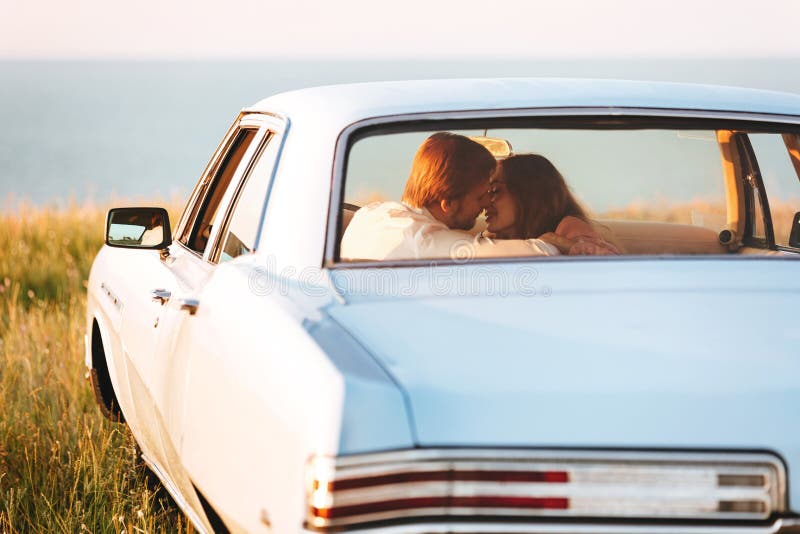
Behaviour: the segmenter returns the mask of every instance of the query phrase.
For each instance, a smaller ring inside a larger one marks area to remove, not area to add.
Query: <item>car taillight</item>
[[[450,517],[485,516],[517,518],[632,518],[696,520],[763,520],[785,508],[785,475],[782,464],[775,458],[766,454],[666,453],[621,452],[421,449],[415,450],[334,458],[313,457],[308,464],[307,521],[310,526],[323,528],[414,517]]]

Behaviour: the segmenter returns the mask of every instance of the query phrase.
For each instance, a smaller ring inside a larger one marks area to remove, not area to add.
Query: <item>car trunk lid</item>
[[[604,261],[468,265],[386,270],[382,279],[361,269],[332,273],[348,304],[330,308],[329,314],[352,333],[391,372],[407,396],[419,446],[729,449],[774,451],[795,466],[800,464],[800,437],[792,430],[800,421],[796,407],[800,402],[800,337],[794,311],[800,289],[794,261],[654,260]],[[461,293],[457,288],[459,277],[475,280],[479,276],[506,280],[505,292],[490,290],[488,282]],[[432,272],[445,269],[452,284],[444,290],[431,280]],[[531,279],[527,285],[518,283],[525,268]]]

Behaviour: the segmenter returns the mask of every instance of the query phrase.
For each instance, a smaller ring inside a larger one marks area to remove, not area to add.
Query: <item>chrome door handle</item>
[[[194,315],[199,307],[199,300],[190,298],[185,298],[180,301],[180,310],[188,311],[190,315]]]
[[[162,288],[158,288],[151,290],[150,294],[153,301],[159,302],[163,305],[169,300],[171,296],[171,292]]]

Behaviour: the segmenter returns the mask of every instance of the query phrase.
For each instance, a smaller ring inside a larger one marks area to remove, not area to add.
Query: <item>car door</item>
[[[187,312],[197,289],[213,271],[213,265],[204,258],[205,248],[214,229],[214,222],[218,214],[224,211],[229,198],[227,194],[232,184],[237,184],[251,160],[256,146],[263,135],[259,122],[252,117],[245,116],[238,119],[226,136],[195,190],[175,233],[174,241],[160,261],[159,277],[150,276],[146,291],[154,300],[150,303],[151,313],[140,320],[138,345],[141,382],[140,389],[147,393],[148,405],[142,407],[143,428],[137,436],[148,460],[164,473],[169,473],[168,465],[169,445],[164,440],[162,417],[158,408],[159,399],[163,397],[165,384],[162,378],[164,359],[163,342],[174,334],[173,329],[181,326],[175,317]]]
[[[242,162],[234,180],[229,183],[211,223],[213,227],[200,259],[204,265],[204,275],[183,282],[179,299],[166,305],[156,345],[157,362],[153,376],[156,392],[156,413],[162,433],[164,461],[179,480],[174,481],[179,486],[192,484],[184,470],[180,453],[186,433],[187,414],[199,408],[196,403],[189,402],[188,389],[194,388],[193,396],[201,395],[216,399],[212,384],[202,384],[193,379],[206,373],[210,363],[203,359],[202,345],[207,342],[205,335],[214,331],[214,325],[207,324],[210,315],[205,307],[204,296],[207,286],[212,283],[219,265],[253,252],[256,244],[269,188],[283,138],[283,126],[279,121],[262,116],[249,119],[262,128],[250,147],[246,165]],[[185,233],[190,239],[204,223],[199,216],[187,222]],[[229,307],[221,313],[236,314],[236,302],[231,302]],[[202,413],[201,419],[211,414]]]
[[[151,372],[155,343],[155,326],[158,322],[161,311],[161,305],[153,299],[155,289],[171,286],[169,271],[159,257],[159,252],[154,250],[114,249],[114,253],[119,256],[116,262],[124,273],[116,273],[114,280],[103,281],[104,288],[116,295],[121,306],[120,343],[122,358],[122,369],[115,363],[117,373],[123,376],[128,388],[119,392],[126,421],[142,445],[146,447],[153,442],[151,411],[152,401],[152,391],[147,385],[147,378]]]
[[[139,439],[147,441],[149,407],[151,403],[149,391],[144,384],[152,356],[153,338],[153,325],[158,319],[159,305],[153,302],[150,294],[151,288],[163,286],[170,277],[159,257],[159,251],[105,246],[101,252],[103,259],[103,268],[95,269],[102,297],[99,302],[103,309],[100,319],[107,328],[104,333],[108,335],[105,350],[112,362],[109,366],[115,381],[115,394],[127,423]]]

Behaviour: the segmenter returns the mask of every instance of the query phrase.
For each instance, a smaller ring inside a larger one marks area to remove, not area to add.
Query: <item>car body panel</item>
[[[275,532],[292,531],[291,526],[303,523],[304,475],[305,463],[312,454],[333,455],[339,454],[342,417],[358,413],[364,420],[390,420],[407,433],[401,438],[384,423],[384,434],[370,433],[361,448],[412,444],[400,394],[369,356],[359,375],[342,373],[340,360],[329,358],[319,345],[332,336],[331,327],[320,324],[319,304],[330,301],[330,292],[318,291],[316,298],[296,299],[285,293],[252,291],[253,257],[247,255],[219,267],[197,295],[201,303],[196,314],[187,320],[171,351],[174,355],[191,354],[185,368],[185,384],[177,400],[183,401],[176,446],[188,476],[221,513],[235,517],[249,532],[264,528],[260,512],[264,509]],[[248,314],[231,314],[225,303],[233,297]],[[381,390],[387,401],[373,400]],[[209,468],[209,458],[215,458],[213,469]],[[230,454],[234,438],[236,455]],[[344,408],[355,403],[356,410]],[[361,391],[366,388],[369,401]]]
[[[508,78],[498,79],[421,80],[347,84],[318,87],[287,92],[264,99],[247,110],[277,113],[291,118],[297,124],[312,121],[321,127],[340,131],[350,124],[371,117],[450,111],[582,107],[677,109],[703,111],[726,111],[783,115],[796,115],[800,102],[798,95],[773,91],[695,84],[614,80]]]
[[[307,324],[309,333],[342,375],[344,382],[344,402],[340,435],[336,454],[356,454],[379,450],[414,447],[416,442],[407,399],[390,373],[353,337],[326,314],[322,320]]]
[[[416,287],[406,296],[369,293],[375,280],[358,285],[359,271],[342,270],[332,276],[349,278],[338,287],[349,286],[348,305],[330,309],[329,314],[360,340],[389,370],[409,396],[419,447],[472,446],[718,449],[772,450],[793,465],[800,460],[800,438],[793,430],[800,421],[796,411],[785,409],[800,402],[798,335],[792,310],[800,292],[796,261],[725,262],[708,260],[642,261],[623,262],[542,262],[503,266],[467,266],[449,266],[448,287],[432,283],[428,275],[414,277],[418,269],[393,270],[395,287]],[[459,294],[458,281],[491,276],[508,281],[535,265],[536,281],[522,289],[512,287],[504,293],[468,288]],[[800,486],[800,473],[790,468],[790,487]],[[800,510],[800,495],[792,494],[792,507]],[[392,330],[386,324],[404,325]]]

